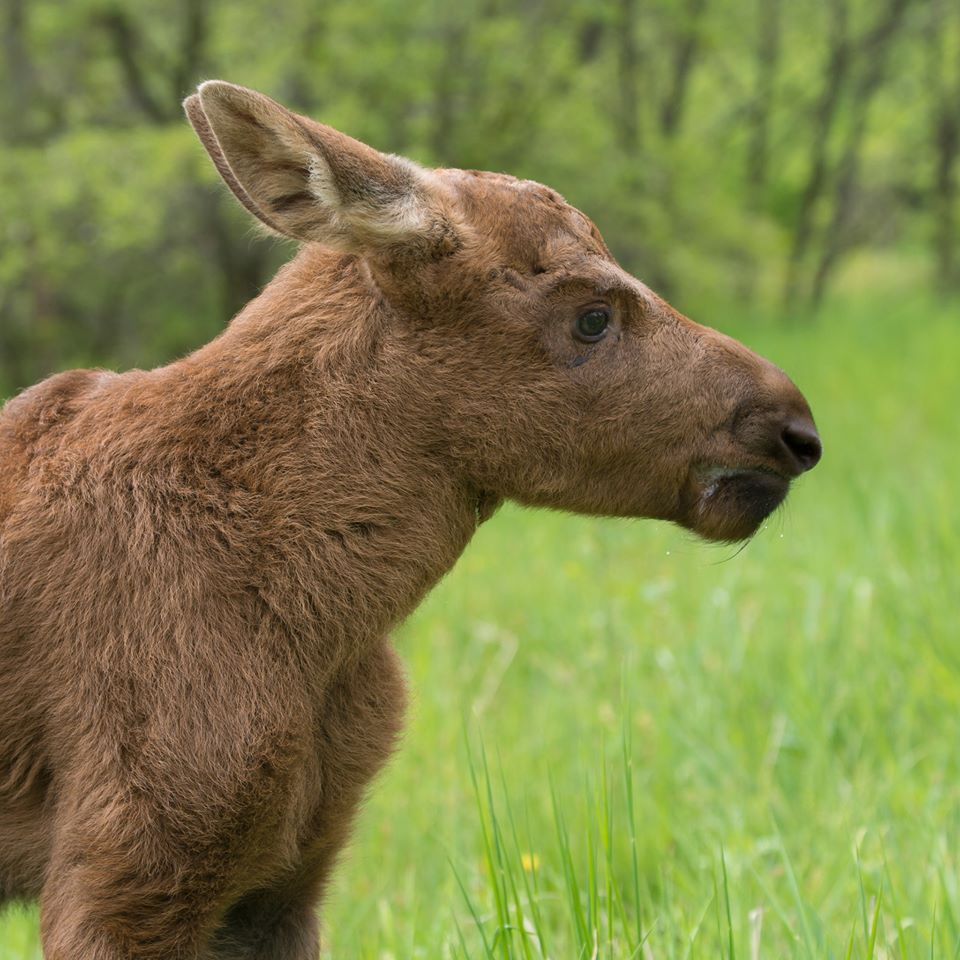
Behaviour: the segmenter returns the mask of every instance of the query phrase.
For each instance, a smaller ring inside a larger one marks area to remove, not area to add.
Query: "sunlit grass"
[[[958,641],[960,436],[960,325],[949,309],[833,306],[816,327],[728,324],[726,328],[786,367],[809,396],[823,434],[826,458],[744,551],[705,545],[666,524],[595,520],[507,508],[482,528],[461,562],[396,637],[409,669],[413,699],[405,743],[370,797],[324,913],[326,956],[337,958],[664,958],[950,958],[960,955],[960,645]],[[0,920],[0,960],[37,956],[35,914]]]

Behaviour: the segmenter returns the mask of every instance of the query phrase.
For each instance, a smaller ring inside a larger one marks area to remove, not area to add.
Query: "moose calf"
[[[807,403],[785,374],[732,339],[685,319],[616,263],[592,222],[546,186],[504,175],[452,169],[429,170],[382,153],[246,89],[212,80],[185,101],[186,113],[220,174],[243,206],[269,229],[304,242],[300,252],[215,340],[180,361],[152,371],[77,370],[55,375],[11,400],[0,413],[0,899],[40,898],[42,941],[48,960],[315,958],[319,946],[315,911],[364,789],[391,752],[404,708],[404,682],[387,634],[454,563],[480,522],[505,499],[582,513],[670,519],[712,540],[749,537],[821,453]]]

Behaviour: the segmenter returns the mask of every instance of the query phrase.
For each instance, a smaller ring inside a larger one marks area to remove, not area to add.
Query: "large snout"
[[[822,443],[807,401],[790,379],[778,368],[736,342],[710,331],[717,339],[714,373],[721,379],[729,377],[728,383],[735,384],[733,409],[704,443],[706,454],[698,457],[691,471],[686,524],[706,538],[729,541],[743,539],[753,534],[770,513],[784,501],[792,480],[817,465],[822,455]]]

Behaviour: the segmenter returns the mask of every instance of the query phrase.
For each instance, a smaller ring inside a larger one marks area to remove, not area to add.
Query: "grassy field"
[[[960,513],[954,500],[960,481],[960,324],[954,311],[890,303],[833,309],[812,327],[714,321],[784,366],[808,395],[824,437],[825,459],[745,550],[705,545],[664,524],[586,519],[506,508],[481,529],[462,561],[396,637],[409,668],[413,699],[404,746],[371,795],[325,911],[325,958],[603,958],[954,957],[960,955],[960,577]],[[35,913],[13,913],[0,920],[0,960],[39,957]]]

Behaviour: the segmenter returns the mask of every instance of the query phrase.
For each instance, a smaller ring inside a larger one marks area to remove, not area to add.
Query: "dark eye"
[[[574,335],[583,342],[595,342],[599,340],[606,334],[610,319],[610,312],[607,307],[591,309],[579,315],[574,326]]]

